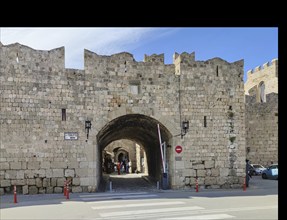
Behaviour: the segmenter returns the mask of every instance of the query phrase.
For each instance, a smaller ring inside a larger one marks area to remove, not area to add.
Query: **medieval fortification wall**
[[[254,69],[247,72],[247,80],[245,84],[246,104],[246,142],[247,158],[253,163],[258,163],[267,166],[271,164],[271,162],[276,163],[278,162],[278,59],[274,59],[270,62],[268,62]],[[261,85],[265,85],[263,91],[261,89]]]
[[[243,81],[243,61],[229,63],[219,58],[202,61],[195,61],[195,53],[174,54],[174,64],[164,64],[163,54],[146,56],[143,63],[135,61],[132,55],[125,52],[108,56],[102,56],[87,50],[84,51],[84,70],[66,69],[64,63],[64,47],[46,51],[36,50],[17,43],[9,45],[0,45],[0,81],[1,85],[0,108],[1,159],[0,164],[0,193],[10,192],[14,184],[23,194],[62,192],[64,181],[68,178],[72,180],[72,192],[97,191],[101,176],[101,155],[106,146],[116,140],[129,139],[134,141],[145,148],[150,176],[159,177],[161,166],[156,123],[160,124],[163,130],[162,136],[168,144],[167,155],[169,171],[168,175],[170,187],[174,189],[185,188],[194,189],[196,176],[201,187],[210,188],[237,188],[242,186],[245,169],[246,147],[244,86]],[[189,130],[183,138],[178,135],[181,131],[180,125],[182,120],[189,120]],[[65,132],[76,132],[78,140],[64,140]],[[85,127],[86,119],[93,123],[88,138]],[[180,144],[183,148],[182,154],[177,154],[173,148]],[[144,123],[139,123],[135,118],[139,118]],[[134,130],[128,130],[128,125]]]

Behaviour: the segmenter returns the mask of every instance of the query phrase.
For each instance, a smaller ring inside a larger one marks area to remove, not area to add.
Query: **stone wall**
[[[245,109],[243,93],[244,93],[243,76],[243,60],[230,64],[220,58],[216,58],[205,61],[194,61],[194,53],[189,56],[179,56],[175,59],[176,67],[180,74],[180,82],[182,119],[188,119],[190,125],[189,132],[184,136],[183,149],[184,153],[182,157],[175,158],[176,176],[174,184],[179,186],[178,182],[183,182],[186,188],[195,187],[195,177],[198,177],[198,181],[199,185],[209,188],[219,188],[240,187],[242,182],[240,177],[244,177],[245,149],[245,130],[244,121]],[[189,58],[189,62],[184,60]]]
[[[271,162],[278,163],[278,94],[274,93],[267,94],[267,99],[266,103],[259,103],[255,102],[255,97],[246,97],[246,136],[247,158],[252,162],[250,163],[261,164],[265,166],[271,165]]]
[[[247,80],[244,85],[245,89],[245,94],[248,95],[255,95],[253,94],[252,94],[252,90],[256,89],[255,90],[255,94],[258,95],[259,93],[258,88],[258,84],[259,86],[260,82],[264,82],[265,84],[265,92],[266,94],[273,93],[277,93],[278,95],[278,59],[274,59],[270,62],[265,62],[262,66],[258,66],[255,68],[251,70],[247,71]],[[257,100],[258,102],[258,98],[257,96]]]
[[[258,163],[267,166],[271,164],[271,162],[275,163],[278,162],[278,59],[274,59],[270,62],[263,64],[263,67],[257,67],[253,70],[248,71],[247,76],[247,80],[245,84],[246,104],[246,148],[247,158],[253,163]],[[266,100],[260,101],[260,95],[259,86],[262,81],[265,85],[265,94]]]
[[[97,191],[101,178],[101,152],[113,141],[129,139],[144,147],[148,165],[148,174],[160,179],[161,164],[157,130],[156,125],[160,125],[163,139],[167,142],[168,175],[171,188],[194,188],[197,175],[200,186],[210,188],[241,187],[245,173],[245,112],[243,78],[243,61],[229,63],[219,58],[202,61],[195,61],[195,55],[186,53],[174,55],[174,64],[167,65],[163,63],[163,55],[145,56],[145,62],[136,62],[132,55],[125,52],[108,56],[101,56],[88,50],[84,51],[84,70],[66,69],[64,65],[64,48],[45,51],[36,50],[20,44],[0,45],[1,114],[0,119],[1,148],[0,187],[1,193],[11,191],[13,185],[17,185],[19,190],[25,194],[62,192],[64,180],[68,178],[72,180],[72,192]],[[181,120],[189,120],[189,131],[182,139],[180,135]],[[75,132],[77,139],[65,140],[65,132]],[[85,127],[85,120],[90,120],[93,124],[88,136]],[[183,145],[183,152],[179,155],[173,150],[176,145]]]
[[[6,193],[10,191],[12,185],[17,185],[19,190],[25,194],[62,192],[65,178],[72,178],[72,191],[76,192],[87,191],[89,185],[86,180],[90,164],[87,162],[88,156],[85,150],[87,144],[85,142],[69,141],[64,141],[64,132],[73,131],[78,131],[80,137],[84,132],[81,125],[78,122],[82,120],[82,114],[79,118],[78,112],[83,110],[84,100],[82,97],[82,81],[83,71],[79,70],[70,70],[64,68],[64,48],[60,48],[49,51],[38,51],[19,44],[14,44],[1,47],[1,61],[0,65],[1,73],[0,79],[1,83],[1,169],[0,177],[2,192],[4,187]],[[62,121],[62,109],[67,109],[66,115],[66,121]]]

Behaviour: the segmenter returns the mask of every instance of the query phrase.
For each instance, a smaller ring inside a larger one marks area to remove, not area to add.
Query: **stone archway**
[[[170,145],[172,141],[172,135],[164,125],[155,119],[144,115],[138,114],[127,114],[114,119],[105,125],[100,131],[97,135],[98,150],[102,151],[111,143],[118,140],[125,139],[133,141],[139,145],[143,147],[146,154],[146,158],[148,166],[148,173],[152,178],[160,179],[162,174],[162,164],[161,155],[158,136],[157,124],[159,124],[161,129],[161,134],[162,140],[166,142],[167,145]],[[170,153],[170,149],[167,149],[167,158],[169,158]]]

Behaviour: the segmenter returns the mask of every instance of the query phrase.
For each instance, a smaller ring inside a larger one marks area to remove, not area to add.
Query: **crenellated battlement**
[[[278,59],[273,59],[272,61],[264,63],[263,65],[258,66],[253,69],[247,71],[247,77],[251,77],[252,74],[257,74],[257,73],[267,69],[268,68],[276,68],[278,65]]]
[[[173,63],[176,65],[180,63],[185,64],[193,64],[191,63],[195,62],[195,52],[190,53],[190,54],[186,52],[184,52],[180,54],[179,54],[175,52],[173,56]]]
[[[32,69],[38,70],[65,69],[65,48],[61,47],[50,50],[36,50],[28,46],[17,43],[7,45],[3,45],[2,42],[0,48],[1,52],[1,56],[3,56],[2,61],[10,64],[19,65],[19,67],[23,67],[28,66]]]
[[[65,48],[63,47],[50,50],[38,50],[16,43],[8,45],[4,45],[0,43],[1,55],[5,57],[5,62],[11,64],[15,65],[18,63],[22,66],[28,66],[36,70],[47,70],[65,69]],[[144,55],[144,59],[143,62],[136,62],[132,54],[125,52],[109,55],[100,55],[92,51],[85,49],[84,52],[84,70],[95,69],[99,66],[113,66],[116,64],[121,66],[119,67],[125,69],[127,65],[131,64],[142,65],[159,64],[164,65],[164,53],[160,54]],[[173,58],[173,62],[176,74],[180,74],[180,70],[183,68],[191,69],[190,68],[202,67],[213,68],[213,66],[236,66],[241,68],[243,65],[243,61],[237,61],[233,63],[230,63],[222,59],[217,57],[204,61],[195,61],[195,52],[190,53],[185,52],[181,53],[174,53]]]
[[[190,54],[184,52],[180,54],[176,53],[174,53],[173,58],[173,62],[175,66],[175,73],[176,75],[180,75],[181,73],[181,67],[182,65],[191,66],[195,61],[195,52],[193,52]]]
[[[253,69],[248,71],[247,74],[247,79],[244,85],[245,93],[247,95],[256,95],[257,99],[258,102],[259,100],[260,88],[261,88],[262,91],[263,89],[265,94],[268,94],[274,92],[274,93],[278,93],[278,59],[276,58],[269,62],[264,63],[262,66],[258,66]],[[261,85],[264,85],[264,90],[262,86],[262,89]]]
[[[150,62],[155,63],[165,64],[164,63],[164,55],[163,53],[158,55],[157,54],[153,54],[149,56],[145,54],[144,57],[144,62],[147,62],[152,63]]]

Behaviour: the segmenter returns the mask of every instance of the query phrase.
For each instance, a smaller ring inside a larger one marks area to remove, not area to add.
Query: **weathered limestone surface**
[[[258,66],[253,69],[248,71],[247,74],[247,80],[244,85],[245,89],[245,94],[248,95],[253,95],[253,94],[255,87],[257,91],[255,91],[256,95],[258,95],[259,90],[257,90],[260,83],[260,82],[264,82],[265,84],[265,94],[274,93],[278,94],[278,59],[273,59],[272,61],[265,63],[261,66]]]
[[[66,69],[64,65],[64,48],[59,48],[48,51],[35,50],[26,46],[17,44],[0,45],[0,98],[1,104],[0,127],[1,141],[0,180],[0,193],[9,193],[15,183],[26,194],[63,192],[64,180],[71,179],[71,190],[77,192],[93,192],[98,190],[101,177],[102,151],[115,141],[126,139],[135,141],[145,149],[149,174],[159,179],[162,172],[157,129],[157,124],[161,126],[162,138],[167,144],[167,156],[170,187],[175,189],[184,188],[194,188],[196,176],[201,187],[212,188],[237,188],[242,184],[245,173],[246,146],[245,105],[243,77],[243,61],[229,63],[219,58],[215,58],[205,61],[196,61],[194,53],[174,54],[174,64],[164,65],[164,54],[145,56],[144,62],[136,62],[132,55],[125,52],[108,56],[101,56],[88,50],[84,51],[84,70]],[[189,131],[181,138],[179,134],[181,130],[180,125],[182,120],[189,120]],[[78,140],[68,140],[64,138],[66,132],[76,132]],[[93,124],[88,135],[85,126],[85,120],[90,120]],[[183,147],[183,153],[177,154],[174,149],[178,144]],[[270,135],[270,139],[275,149],[277,138]],[[136,154],[136,147],[130,154]]]
[[[278,59],[273,59],[272,61],[266,63],[261,66],[257,67],[253,70],[248,71],[247,80],[245,84],[246,104],[246,146],[247,158],[253,163],[258,163],[267,166],[271,164],[271,162],[278,163]],[[260,90],[263,83],[264,89]]]

